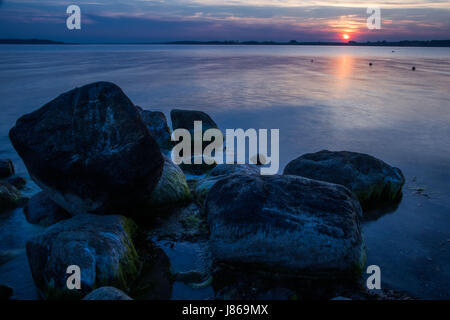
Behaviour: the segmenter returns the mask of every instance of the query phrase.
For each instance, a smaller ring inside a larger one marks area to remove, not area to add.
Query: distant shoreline
[[[160,44],[169,45],[253,45],[290,46],[352,46],[403,47],[450,47],[450,40],[438,40],[420,41],[412,40],[396,41],[358,42],[354,41],[344,42],[300,42],[293,40],[287,42],[265,41],[179,41],[143,43],[71,43],[42,39],[0,39],[0,44],[13,44],[36,45],[162,45]]]

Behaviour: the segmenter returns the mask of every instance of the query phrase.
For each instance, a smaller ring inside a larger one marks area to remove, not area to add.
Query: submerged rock
[[[119,213],[127,215],[140,211],[135,208],[146,205],[152,192],[160,178],[164,162],[158,145],[143,122],[139,111],[117,85],[106,82],[97,82],[66,92],[37,110],[18,119],[15,126],[10,130],[10,138],[14,147],[22,158],[32,178],[43,190],[47,191],[50,198],[74,216],[80,213],[96,213],[100,214]]]
[[[210,240],[213,255],[217,262],[239,266],[244,265],[247,270],[253,268],[275,274],[286,274],[292,276],[309,276],[328,277],[351,276],[359,275],[365,262],[365,251],[360,226],[361,207],[354,195],[343,186],[294,176],[268,176],[235,174],[218,181],[209,192],[205,202],[205,209],[211,234]]]
[[[171,132],[166,118],[163,112],[143,110],[142,108],[139,108],[143,122],[144,122],[153,138],[155,139],[161,149],[166,150],[171,150],[174,144],[171,140]]]
[[[405,181],[404,177],[400,169],[393,167],[378,159],[367,154],[343,151],[339,152],[333,152],[325,150],[316,153],[306,154],[292,161],[284,168],[284,175],[295,175],[309,178],[343,185],[355,193],[363,207],[369,206],[379,201],[390,201],[399,198]]]
[[[24,208],[25,215],[28,222],[34,224],[38,224],[42,226],[49,226],[54,224],[62,220],[67,219],[71,217],[69,213],[59,206],[52,200],[48,196],[46,192],[41,192],[31,197],[27,204]]]
[[[13,175],[15,171],[14,168],[12,161],[9,159],[0,159],[0,179],[9,177],[9,176]]]
[[[82,299],[85,300],[134,300],[131,298],[126,294],[122,291],[116,288],[112,287],[105,286],[97,289],[91,292]]]
[[[201,208],[196,204],[192,202],[183,207],[172,208],[169,213],[158,219],[153,223],[151,228],[148,232],[148,237],[156,242],[163,240],[175,242],[176,241],[186,241],[197,242],[200,240],[208,240],[209,234],[206,219],[202,212]]]
[[[23,198],[19,190],[10,184],[5,182],[0,182],[0,212],[10,209],[12,209],[21,205],[24,203],[25,198]]]
[[[140,275],[133,284],[132,290],[130,291],[130,295],[137,300],[166,300],[170,299],[172,292],[172,278],[170,272],[170,263],[169,259],[165,253],[153,243],[150,241],[148,244],[147,251],[143,258],[143,265]]]
[[[193,188],[194,196],[202,205],[209,191],[216,182],[232,174],[245,174],[249,175],[254,174],[259,174],[259,169],[256,165],[240,164],[220,164],[215,167],[205,178],[198,180],[195,184]]]
[[[151,196],[151,204],[155,207],[171,207],[188,202],[191,198],[190,191],[186,181],[186,178],[182,170],[168,157],[164,156],[164,166],[162,175],[158,183]]]
[[[46,229],[44,233],[33,238],[27,242],[26,250],[33,279],[45,298],[51,299],[64,298],[79,298],[96,288],[103,286],[113,286],[126,291],[138,275],[141,263],[133,243],[132,237],[136,230],[136,226],[130,219],[117,215],[110,215],[104,216],[88,214],[84,214],[60,222]],[[66,285],[69,274],[65,273],[70,265],[79,265],[81,272],[81,290],[69,290]]]

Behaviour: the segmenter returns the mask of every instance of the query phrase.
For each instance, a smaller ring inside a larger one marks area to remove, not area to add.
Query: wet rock
[[[169,300],[172,294],[172,287],[173,283],[170,271],[170,261],[166,254],[154,244],[150,242],[144,258],[142,270],[138,278],[134,283],[130,295],[137,300]]]
[[[0,159],[0,178],[6,178],[14,174],[14,167],[12,161],[9,159]]]
[[[208,229],[205,216],[203,215],[199,206],[193,202],[183,207],[178,207],[173,209],[161,218],[154,221],[150,230],[148,230],[148,238],[158,242],[162,240],[173,241],[189,241],[194,242],[208,239],[209,235]]]
[[[0,301],[3,300],[9,300],[11,296],[12,298],[13,293],[13,289],[9,287],[4,285],[0,285]]]
[[[218,128],[217,124],[212,119],[209,115],[201,111],[189,110],[173,109],[170,114],[172,122],[172,126],[173,130],[181,128],[186,129],[191,133],[192,138],[194,134],[194,121],[202,121],[202,126],[203,132],[211,128]]]
[[[14,147],[22,158],[32,178],[43,190],[47,191],[51,199],[73,215],[81,213],[96,213],[100,214],[119,213],[127,215],[147,211],[137,209],[147,205],[149,198],[161,175],[164,161],[158,145],[143,122],[139,111],[117,85],[106,82],[96,82],[64,93],[34,112],[21,117],[10,131],[10,138]]]
[[[25,188],[26,183],[26,179],[22,177],[15,177],[8,179],[8,183],[12,185],[18,189],[20,190]]]
[[[202,136],[205,131],[212,128],[218,128],[217,124],[215,123],[209,115],[201,111],[187,110],[183,110],[175,109],[170,112],[171,117],[173,130],[180,129],[185,129],[189,131],[191,136],[191,144],[192,148],[191,153],[191,164],[180,164],[180,168],[187,173],[195,176],[204,174],[211,170],[215,165],[215,163],[210,165],[206,164],[203,159],[201,164],[195,164],[194,162],[195,158],[200,158],[203,156],[194,154],[194,145],[195,141],[194,128],[194,121],[202,121]],[[202,145],[204,149],[210,142],[203,141]]]
[[[10,184],[5,182],[0,182],[0,212],[20,206],[25,203],[25,198],[23,198],[19,190]]]
[[[198,241],[194,242],[188,241],[181,241],[177,242],[167,241],[159,241],[156,242],[170,259],[170,263],[172,276],[176,281],[180,281],[185,283],[192,287],[199,288],[211,285],[212,276],[211,272],[212,262],[208,241]]]
[[[246,268],[261,270],[270,274],[284,274],[292,276],[345,277],[359,276],[365,262],[365,253],[360,226],[361,208],[359,202],[350,191],[343,186],[294,176],[267,176],[235,174],[218,181],[209,192],[205,202],[205,209],[211,234],[210,240],[213,256],[217,262]]]
[[[232,174],[245,174],[249,175],[254,174],[259,174],[259,169],[256,165],[238,164],[220,164],[210,171],[210,173],[204,178],[197,181],[194,185],[193,190],[194,196],[199,203],[203,204],[204,201],[209,191],[214,184],[218,181]]]
[[[345,297],[339,296],[333,298],[330,300],[341,301],[346,301],[351,300],[353,299]]]
[[[163,112],[143,110],[142,108],[139,108],[143,122],[144,122],[150,132],[152,136],[156,141],[161,149],[166,150],[171,150],[174,144],[171,140],[171,132],[166,118]]]
[[[191,164],[182,163],[178,166],[186,173],[188,181],[189,180],[194,180],[200,178],[205,175],[209,173],[216,165],[216,163],[208,164],[204,161],[203,156],[192,156],[191,159]],[[198,164],[195,163],[195,158],[202,158],[202,163]]]
[[[191,197],[190,191],[186,181],[186,178],[182,170],[175,164],[174,164],[170,158],[164,156],[164,166],[162,175],[158,183],[151,196],[151,204],[155,207],[173,207],[190,201]]]
[[[94,289],[103,286],[113,286],[125,291],[129,290],[131,283],[137,278],[141,263],[132,239],[136,231],[136,226],[130,219],[117,215],[100,215],[84,214],[62,221],[49,227],[41,234],[28,241],[26,245],[26,250],[33,279],[45,298],[49,299],[70,298],[80,298]],[[80,266],[81,273],[81,290],[67,290],[66,282],[69,275],[66,273],[67,267],[72,265]]]
[[[134,300],[131,298],[126,294],[122,291],[116,288],[112,287],[105,286],[97,289],[91,292],[82,299],[85,300]]]
[[[54,224],[62,220],[67,219],[71,217],[69,213],[59,206],[52,200],[48,196],[46,192],[41,192],[31,197],[27,204],[24,208],[24,211],[27,221],[32,224],[38,224],[46,227]]]
[[[284,169],[284,175],[295,175],[309,178],[343,185],[355,193],[363,207],[369,207],[381,201],[391,201],[401,197],[401,191],[405,181],[404,177],[400,169],[393,167],[378,159],[367,154],[343,151],[339,152],[333,152],[324,150],[316,153],[306,154],[290,162]]]

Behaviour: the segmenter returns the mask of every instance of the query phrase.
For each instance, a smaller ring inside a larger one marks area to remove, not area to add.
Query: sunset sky
[[[294,39],[300,41],[340,41],[413,40],[450,39],[450,0],[408,0],[352,1],[340,0],[332,1],[308,0],[304,1],[292,0],[114,0],[110,1],[98,0],[67,1],[55,0],[0,0],[0,38],[42,38],[56,40],[90,43],[97,42],[151,42],[181,40],[260,40],[286,41]],[[79,5],[82,12],[82,29],[70,31],[66,28],[66,7],[71,4]],[[366,10],[369,5],[376,5],[380,7],[382,20],[381,30],[368,30],[366,24],[367,15]]]

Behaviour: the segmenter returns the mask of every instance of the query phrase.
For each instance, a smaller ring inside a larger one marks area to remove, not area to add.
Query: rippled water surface
[[[424,298],[450,298],[450,89],[450,48],[423,48],[263,46],[24,46],[2,45],[0,51],[0,158],[12,158],[20,174],[26,175],[25,168],[9,142],[8,131],[18,117],[41,106],[63,92],[86,83],[102,80],[116,82],[135,103],[147,109],[164,111],[168,117],[171,108],[199,109],[208,112],[222,128],[280,128],[280,172],[289,161],[304,153],[322,150],[347,150],[369,153],[401,169],[406,177],[403,199],[397,208],[375,215],[362,226],[368,251],[368,264],[380,265],[382,273],[382,285],[405,291],[414,296]],[[21,208],[0,215],[0,282],[14,287],[16,298],[37,298],[24,251],[25,239],[42,230],[26,223]],[[31,196],[37,189],[31,182],[26,193]]]

